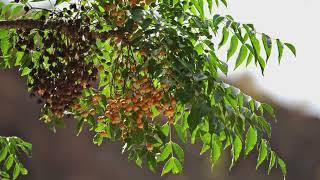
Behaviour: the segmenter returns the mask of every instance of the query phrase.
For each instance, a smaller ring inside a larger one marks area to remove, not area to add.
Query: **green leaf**
[[[13,175],[12,176],[14,180],[19,176],[20,172],[20,167],[18,163],[16,163],[13,171]]]
[[[4,8],[0,9],[1,11],[2,9],[0,17],[5,15],[11,8],[14,4],[8,3],[10,4],[7,4]]]
[[[228,40],[229,36],[229,31],[225,26],[223,29],[223,35],[221,41],[218,46],[218,48],[220,48],[226,44]]]
[[[174,174],[178,174],[182,172],[182,165],[180,161],[174,157],[170,158],[173,159],[173,164],[172,171]]]
[[[295,46],[289,43],[284,43],[286,47],[287,45],[287,47],[294,55],[295,57],[296,55],[296,50]]]
[[[225,6],[225,7],[229,6],[227,4],[227,1],[225,0],[221,0],[221,1]]]
[[[137,152],[137,156],[135,161],[136,165],[138,165],[141,169],[142,167],[142,163],[143,163],[141,158]]]
[[[219,15],[215,15],[213,19],[214,20],[212,25],[214,28],[218,28],[219,24],[222,23],[225,18],[225,17]]]
[[[198,0],[199,7],[200,9],[199,8],[200,12],[200,16],[203,20],[205,18],[204,15],[204,0]]]
[[[27,175],[28,174],[28,170],[22,167],[21,166],[20,171],[22,175]]]
[[[178,124],[175,124],[174,126],[177,134],[180,139],[183,143],[186,143],[187,137],[187,133],[186,128],[185,128]]]
[[[154,154],[150,153],[148,153],[147,156],[147,165],[149,169],[153,172],[156,172],[156,168],[157,164]]]
[[[280,65],[281,61],[283,54],[283,44],[280,40],[280,39],[275,40],[277,41],[278,53],[278,62]]]
[[[238,68],[244,61],[246,58],[248,54],[248,50],[246,46],[245,45],[241,45],[243,46],[241,47],[240,52],[236,61],[236,64],[234,69]]]
[[[33,70],[27,67],[23,68],[23,70],[21,76],[25,76],[29,74],[29,73]]]
[[[248,58],[247,59],[246,67],[247,66],[251,63],[254,56],[250,51]]]
[[[85,123],[85,119],[80,119],[82,120],[78,121],[76,129],[77,129],[77,133],[76,136],[79,136],[83,129],[83,127]]]
[[[103,137],[99,134],[101,133],[99,133],[95,135],[93,139],[93,143],[98,145],[99,147],[102,143],[103,141]]]
[[[285,177],[287,173],[286,166],[285,162],[280,158],[278,156],[277,161],[278,159],[278,165],[279,165],[283,175]]]
[[[208,6],[210,14],[212,13],[213,2],[212,4],[212,1],[214,0],[208,0],[207,3],[208,1]]]
[[[203,154],[211,148],[211,146],[207,144],[203,144],[202,148],[200,152],[200,156],[201,155]]]
[[[266,64],[264,60],[260,55],[258,58],[258,61],[262,74],[264,74],[264,69],[265,71]]]
[[[221,155],[222,145],[221,141],[220,141],[218,136],[217,135],[213,133],[212,136],[212,145],[211,158],[212,164],[215,164],[219,159]]]
[[[207,134],[201,135],[201,140],[202,140],[204,144],[210,144],[211,142],[211,134],[209,133],[205,133]]]
[[[268,123],[264,117],[260,116],[256,116],[255,118],[258,124],[262,130],[266,133],[267,133],[267,134],[270,139],[271,135],[271,127],[270,123]]]
[[[268,170],[268,174],[270,174],[270,172],[274,166],[276,161],[276,155],[274,151],[271,151],[270,156],[270,158]]]
[[[275,118],[275,114],[274,110],[271,105],[264,103],[261,104],[264,110],[270,114],[272,118]]]
[[[166,136],[170,135],[169,134],[170,127],[169,126],[167,122],[166,124],[164,124],[161,128],[161,132]]]
[[[262,39],[264,47],[266,54],[266,60],[268,61],[269,58],[271,54],[272,46],[272,42],[271,38],[267,35],[263,33],[262,35]]]
[[[166,143],[160,155],[157,160],[158,162],[166,160],[172,152],[172,143],[168,142],[170,143]]]
[[[12,167],[14,160],[14,156],[12,153],[11,156],[10,154],[4,164],[5,169],[8,170]]]
[[[233,155],[232,163],[230,167],[231,168],[232,168],[234,164],[238,159],[240,155],[242,148],[242,142],[239,136],[236,136],[232,145],[232,157]]]
[[[219,70],[220,69],[226,76],[228,73],[228,66],[225,62],[221,61],[218,63]]]
[[[176,143],[172,143],[172,146],[175,153],[180,162],[182,162],[183,164],[184,160],[184,152],[182,148],[177,144]]]
[[[9,30],[7,29],[0,29],[0,39],[7,39],[9,34]]]
[[[229,49],[227,53],[227,60],[229,60],[235,53],[237,49],[238,45],[238,39],[236,35],[233,35],[231,39],[230,45]]]
[[[245,155],[247,156],[253,149],[257,142],[257,134],[256,130],[252,127],[250,125],[250,127],[247,132],[246,136],[245,147]]]
[[[260,46],[259,40],[253,35],[250,36],[251,42],[253,47],[256,60],[258,60],[260,56],[261,47]]]
[[[6,157],[8,153],[8,147],[6,146],[1,150],[0,157],[0,162],[4,160]]]
[[[191,144],[194,144],[196,140],[196,137],[198,133],[199,128],[197,125],[196,128],[192,131],[191,136]]]
[[[4,171],[0,171],[0,178],[3,178],[3,180],[9,180],[10,179],[10,175],[6,172]],[[1,2],[0,1],[0,3],[1,3]]]
[[[215,3],[218,8],[219,6],[219,0],[215,0]],[[214,0],[210,0],[208,1],[212,1]]]
[[[162,176],[166,174],[171,171],[174,165],[174,161],[171,157],[165,164],[162,171],[161,176]]]
[[[258,169],[261,164],[266,160],[268,153],[268,149],[267,145],[266,140],[263,139],[261,142],[259,150],[259,155],[257,161],[256,169]]]
[[[9,19],[11,19],[12,18],[20,12],[22,12],[20,11],[24,8],[23,7],[22,5],[18,5],[14,7],[10,14]]]

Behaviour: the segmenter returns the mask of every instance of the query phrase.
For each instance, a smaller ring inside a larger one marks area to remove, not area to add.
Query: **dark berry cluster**
[[[74,29],[67,29],[67,33],[74,30],[74,36],[70,37],[70,34],[64,34],[59,31],[59,27],[53,30],[43,29],[34,29],[31,31],[27,29],[17,29],[18,38],[16,42],[16,49],[27,54],[34,52],[36,52],[41,55],[37,58],[33,57],[31,62],[27,65],[31,71],[29,75],[30,79],[33,79],[28,84],[33,93],[41,97],[45,104],[45,106],[50,108],[53,113],[60,118],[64,117],[64,112],[70,110],[75,101],[81,94],[82,89],[89,87],[91,83],[97,79],[98,71],[94,64],[88,60],[93,53],[91,50],[93,49],[90,44],[90,40],[86,38],[85,33],[90,31],[89,29],[90,19],[74,19],[69,17],[77,11],[75,11],[77,7],[75,5],[71,5],[70,9],[65,12],[61,12],[62,16],[60,20],[55,17],[57,21],[61,21],[61,24],[67,24],[67,26]]]

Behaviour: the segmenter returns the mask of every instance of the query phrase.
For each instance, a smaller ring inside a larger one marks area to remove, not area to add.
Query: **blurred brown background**
[[[186,155],[184,173],[181,175],[160,177],[161,168],[158,174],[153,174],[145,168],[140,168],[136,166],[134,162],[128,162],[127,156],[121,154],[121,144],[110,142],[103,143],[101,147],[92,144],[92,134],[85,131],[78,137],[75,136],[75,128],[72,120],[67,120],[67,128],[58,130],[56,134],[52,133],[43,123],[38,120],[41,106],[37,104],[35,99],[30,99],[27,91],[26,82],[21,78],[16,70],[0,70],[0,135],[4,136],[8,136],[12,135],[21,137],[33,144],[33,158],[23,160],[27,166],[29,171],[29,175],[19,179],[32,180],[97,180],[110,179],[123,180],[132,179],[147,180],[149,179],[192,180],[196,179],[201,180],[211,179],[212,180],[265,180],[282,179],[280,170],[276,169],[268,176],[264,166],[255,172],[256,154],[252,154],[246,159],[242,158],[236,165],[231,172],[227,171],[231,161],[227,152],[217,167],[211,172],[208,155],[199,156],[201,147],[198,145],[188,145],[185,147]],[[320,180],[320,130],[320,119],[306,115],[298,108],[290,109],[282,106],[263,93],[252,84],[249,77],[243,77],[234,82],[231,82],[256,98],[273,104],[277,111],[278,123],[273,125],[273,135],[271,143],[273,148],[286,160],[288,171],[288,180]]]

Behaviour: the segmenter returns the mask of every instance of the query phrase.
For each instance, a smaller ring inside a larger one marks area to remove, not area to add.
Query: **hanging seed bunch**
[[[106,107],[105,116],[110,119],[112,124],[122,124],[125,117],[130,117],[139,129],[143,129],[144,125],[143,120],[152,120],[153,114],[151,110],[152,107],[156,108],[158,112],[163,113],[169,120],[171,123],[173,120],[174,108],[177,102],[172,98],[165,101],[164,98],[165,93],[168,89],[168,86],[164,84],[157,88],[153,86],[152,81],[147,77],[142,78],[144,79],[133,80],[132,89],[132,93],[122,98],[118,97],[108,100],[108,103]]]
[[[32,70],[30,74],[32,79],[29,84],[29,88],[32,89],[32,93],[41,97],[45,101],[45,106],[50,108],[53,113],[59,118],[63,117],[65,111],[69,109],[80,95],[83,88],[88,88],[93,81],[97,80],[98,69],[92,63],[86,62],[93,52],[90,52],[94,49],[90,43],[91,39],[86,36],[86,32],[89,32],[90,21],[90,17],[82,17],[75,19],[79,12],[76,5],[72,4],[68,10],[65,10],[56,14],[53,13],[49,16],[62,23],[67,23],[71,27],[65,32],[72,31],[78,31],[75,36],[70,37],[66,34],[61,34],[58,26],[56,30],[46,30],[40,29],[32,30],[20,29],[16,32],[20,35],[16,44],[17,50],[22,51],[26,53],[35,52],[40,55],[37,62],[30,62],[29,66]],[[35,38],[42,42],[40,47],[37,45],[37,41],[34,41]]]

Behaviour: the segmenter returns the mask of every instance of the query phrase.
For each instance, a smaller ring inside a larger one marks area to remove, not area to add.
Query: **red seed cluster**
[[[143,129],[144,125],[143,121],[152,119],[153,113],[150,111],[153,105],[158,111],[163,113],[164,115],[168,117],[169,121],[172,121],[174,113],[174,108],[177,102],[172,98],[167,102],[163,101],[164,94],[168,87],[164,84],[159,88],[154,87],[151,82],[149,78],[144,78],[141,80],[136,80],[132,86],[133,92],[130,96],[128,95],[123,98],[119,97],[108,100],[105,113],[105,117],[111,119],[111,124],[122,124],[123,120],[121,113],[123,110],[124,116],[131,117],[134,121],[138,128]],[[99,117],[97,121],[102,121],[103,117]]]

